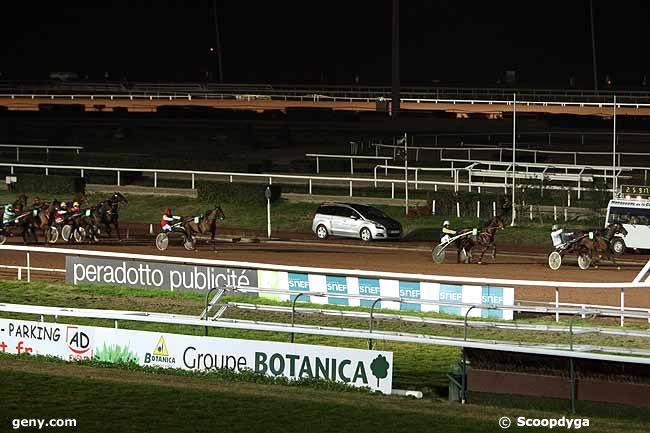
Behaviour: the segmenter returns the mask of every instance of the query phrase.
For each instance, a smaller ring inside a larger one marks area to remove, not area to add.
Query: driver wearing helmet
[[[170,208],[165,208],[163,213],[161,222],[160,224],[163,231],[167,232],[171,232],[173,229],[171,224],[175,221],[180,219],[181,218],[177,216],[173,216],[171,211]]]
[[[457,234],[457,232],[451,228],[451,223],[447,220],[446,219],[443,223],[442,233],[443,233],[441,240],[442,243],[448,242],[451,237]]]
[[[56,211],[55,220],[56,223],[60,223],[64,222],[67,216],[68,212],[67,203],[65,202],[61,202],[59,206],[59,209]]]
[[[11,203],[9,203],[4,206],[4,211],[2,221],[3,225],[7,224],[16,217],[16,214]]]
[[[80,205],[78,201],[74,201],[71,208],[69,210],[72,215],[78,214],[80,210]]]
[[[553,243],[553,247],[557,247],[563,243],[563,239],[562,235],[564,232],[563,228],[559,227],[556,223],[552,227],[551,236]]]

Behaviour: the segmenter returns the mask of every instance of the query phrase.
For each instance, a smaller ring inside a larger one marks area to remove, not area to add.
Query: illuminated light
[[[625,198],[625,199],[629,199],[632,197],[630,195],[626,195]]]
[[[636,199],[640,200],[643,198],[641,196],[637,196]]]
[[[612,84],[612,81],[611,80],[607,80],[607,84],[610,85]]]

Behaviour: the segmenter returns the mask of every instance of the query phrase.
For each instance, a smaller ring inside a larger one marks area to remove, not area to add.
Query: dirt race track
[[[120,242],[108,240],[95,245],[84,244],[68,246],[74,248],[108,251],[228,260],[291,265],[431,274],[436,275],[484,277],[556,281],[599,282],[631,282],[649,257],[631,254],[620,258],[621,269],[617,270],[611,263],[605,262],[597,269],[579,270],[574,257],[565,257],[565,262],[558,272],[547,268],[545,249],[499,246],[499,253],[495,260],[487,255],[483,264],[455,264],[455,254],[449,254],[444,264],[434,264],[431,257],[431,246],[424,244],[378,242],[369,245],[354,241],[331,239],[327,241],[299,240],[281,240],[265,242],[239,242],[217,241],[214,246],[204,241],[197,242],[197,251],[187,251],[178,243],[171,243],[168,251],[160,252],[154,246],[153,237],[142,235]],[[611,289],[594,289],[566,288],[560,289],[560,301],[615,306],[620,304],[620,291],[614,283]],[[522,301],[555,301],[555,289],[542,287],[515,287],[515,299]],[[64,269],[64,255],[31,253],[31,267]],[[650,307],[650,293],[645,289],[625,289],[625,307]],[[0,255],[0,265],[25,265],[26,253],[3,251]],[[37,279],[64,280],[63,274],[33,272],[33,277]],[[12,269],[0,269],[0,278],[16,278],[17,271]],[[17,244],[18,239],[12,238],[9,243]],[[55,248],[66,248],[62,243]]]

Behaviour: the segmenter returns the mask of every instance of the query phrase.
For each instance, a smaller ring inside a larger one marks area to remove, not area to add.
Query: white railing
[[[12,175],[16,175],[15,168],[35,168],[44,170],[45,175],[49,175],[50,170],[72,170],[79,171],[81,177],[84,177],[85,173],[93,171],[98,172],[116,172],[116,186],[121,186],[121,173],[127,172],[153,173],[153,187],[158,188],[158,174],[189,175],[191,179],[191,188],[195,189],[196,176],[213,177],[228,179],[232,183],[236,178],[264,180],[271,184],[275,181],[283,180],[304,181],[308,182],[308,193],[312,195],[312,188],[314,183],[323,185],[331,182],[344,183],[349,187],[349,196],[353,197],[353,184],[364,184],[369,186],[379,183],[391,186],[391,198],[395,198],[395,184],[405,186],[407,181],[403,179],[380,179],[357,177],[318,176],[283,174],[263,174],[232,172],[198,171],[190,170],[155,169],[112,167],[57,165],[13,163],[0,163],[0,167],[9,167]],[[436,188],[440,185],[456,185],[449,182],[425,180],[419,180],[417,185],[428,185]],[[508,185],[497,183],[472,183],[473,186],[492,188],[503,188]],[[458,182],[456,188],[469,185],[468,183]],[[415,180],[408,180],[408,185],[415,185]]]
[[[57,150],[61,149],[66,150],[74,150],[77,155],[85,148],[81,146],[60,146],[38,145],[34,145],[12,144],[0,144],[0,148],[15,148],[16,152],[16,161],[19,162],[20,160],[20,149],[45,149],[47,154],[49,155],[50,149]]]
[[[322,154],[308,153],[304,155],[309,158],[316,158],[316,174],[320,173],[320,159],[350,159],[350,175],[354,175],[354,160],[380,160],[384,161],[387,166],[388,161],[394,159],[391,157],[380,157],[360,155],[349,155],[327,154]]]
[[[602,310],[605,315],[620,316],[622,326],[624,322],[624,317],[650,318],[647,308],[636,308],[625,307],[624,290],[630,288],[650,288],[650,281],[642,281],[644,275],[650,267],[650,261],[645,266],[633,282],[609,282],[605,283],[554,281],[540,281],[516,279],[465,277],[362,270],[296,266],[222,260],[203,259],[187,257],[176,257],[75,249],[6,245],[0,245],[0,251],[12,251],[25,252],[26,256],[27,279],[31,282],[30,267],[32,253],[37,253],[126,259],[170,263],[265,270],[360,277],[379,278],[410,281],[504,287],[550,287],[555,289],[555,298],[554,307],[534,305],[530,302],[532,311],[542,314],[555,313],[557,322],[560,314],[584,314],[585,307],[591,310]],[[571,309],[560,305],[560,289],[607,289],[620,292],[620,306],[599,306],[580,303],[580,308]],[[522,304],[523,300],[514,300],[520,304],[509,308],[522,311],[526,306]],[[427,301],[419,299],[411,302],[438,304],[446,304],[441,301]],[[487,308],[502,308],[502,306],[490,306]],[[314,295],[323,294],[315,291]],[[298,294],[294,290],[291,294]]]
[[[413,150],[416,154],[415,160],[419,161],[420,151],[430,151],[439,153],[439,161],[444,159],[444,152],[467,152],[467,161],[472,160],[472,152],[486,152],[499,153],[499,162],[504,161],[504,152],[509,159],[512,154],[512,149],[504,147],[490,146],[481,146],[473,144],[469,144],[465,146],[460,147],[456,146],[409,146],[409,151]],[[573,160],[573,165],[579,165],[577,156],[585,157],[585,155],[600,156],[612,156],[612,152],[596,151],[578,151],[545,150],[518,148],[514,151],[518,154],[533,154],[533,162],[537,164],[537,154],[543,154],[554,155],[558,154],[565,155],[571,155]],[[395,158],[398,150],[402,150],[404,146],[378,143],[370,144],[375,147],[375,156],[380,157],[379,152],[379,148],[384,148],[393,149],[393,158]],[[635,157],[640,156],[650,158],[650,153],[642,152],[616,152],[617,162],[617,166],[621,166],[621,158],[625,156]],[[640,166],[634,168],[640,170],[649,170],[650,166]]]
[[[501,342],[493,340],[469,339],[462,338],[375,330],[362,330],[353,328],[314,326],[297,324],[230,319],[221,319],[207,320],[193,316],[141,311],[121,311],[60,307],[37,306],[16,304],[0,304],[0,312],[26,314],[41,316],[66,317],[111,320],[117,325],[118,321],[124,321],[181,325],[217,328],[274,332],[278,333],[329,336],[368,340],[389,341],[468,348],[546,355],[582,359],[589,359],[605,361],[650,364],[650,357],[634,356],[636,351],[625,348],[574,345],[521,343],[517,342]],[[638,351],[640,355],[645,355],[645,351]],[[611,353],[596,353],[605,351]],[[631,355],[619,354],[626,353]]]

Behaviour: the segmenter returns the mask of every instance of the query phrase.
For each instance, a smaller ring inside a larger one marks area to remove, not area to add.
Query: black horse
[[[119,203],[123,203],[128,204],[128,200],[119,192],[115,192],[110,198],[101,202],[94,208],[93,215],[96,226],[105,230],[109,237],[111,236],[111,225],[115,228],[119,240],[121,240],[121,236],[119,230],[119,225],[118,218],[119,220],[118,207]]]

